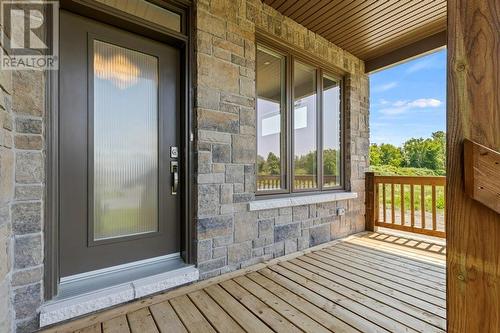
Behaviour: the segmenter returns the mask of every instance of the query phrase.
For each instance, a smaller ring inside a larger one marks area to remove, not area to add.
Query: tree
[[[444,152],[445,148],[443,146],[442,140],[439,133],[436,138],[431,138],[425,139],[421,138],[417,139],[413,138],[405,142],[403,147],[404,155],[404,166],[419,168],[427,168],[433,170],[444,170]]]
[[[308,175],[315,174],[316,172],[317,159],[316,156],[316,151],[313,151],[308,153],[304,155],[296,156],[294,162],[295,173],[297,174],[304,175]]]
[[[380,148],[380,152],[381,164],[385,165],[389,165],[393,166],[398,167],[402,165],[403,158],[401,149],[391,144],[381,144],[379,148]]]
[[[370,147],[369,153],[370,165],[381,165],[381,152],[379,146],[376,144],[371,144]]]
[[[440,159],[439,163],[440,165],[440,169],[444,172],[446,168],[446,133],[443,131],[439,131],[432,133],[432,137],[435,142],[439,145],[440,149],[440,155],[439,153]]]
[[[264,173],[266,161],[265,160],[261,155],[258,155],[257,158],[257,170],[258,174],[262,174]]]
[[[407,170],[413,175],[419,169],[433,172],[438,175],[445,175],[446,153],[446,134],[442,130],[432,133],[431,138],[411,138],[404,143],[402,148],[389,144],[374,144],[370,146],[370,164],[376,168],[373,169],[381,169],[379,167],[392,170],[390,173],[406,174],[401,168],[412,168]]]
[[[281,167],[280,158],[273,153],[271,151],[268,155],[267,160],[267,166],[269,174],[274,175],[279,175],[281,172]]]
[[[340,157],[337,150],[333,149],[325,149],[323,153],[323,161],[324,169],[323,171],[325,175],[335,175],[339,176],[339,173],[337,169],[338,161]]]

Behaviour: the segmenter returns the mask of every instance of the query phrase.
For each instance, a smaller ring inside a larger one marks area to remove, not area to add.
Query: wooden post
[[[375,216],[376,211],[375,206],[376,208],[376,199],[377,199],[376,195],[375,180],[374,178],[375,176],[374,172],[366,172],[365,175],[365,229],[368,231],[375,231],[375,224],[376,214]]]
[[[500,63],[499,59],[500,41],[500,34],[498,30],[500,25],[499,4],[498,0],[456,0],[447,2],[448,16],[448,46],[447,141],[446,224],[447,246],[447,332],[500,332],[500,215],[468,196],[465,191],[463,163],[463,143],[465,138],[500,152],[500,93]]]

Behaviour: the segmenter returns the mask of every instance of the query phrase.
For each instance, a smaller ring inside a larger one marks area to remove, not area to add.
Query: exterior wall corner
[[[236,1],[220,0],[212,1],[200,0],[195,2],[196,21],[194,30],[196,71],[194,79],[195,85],[195,195],[197,214],[195,223],[198,266],[203,279],[214,276],[364,230],[364,174],[368,166],[369,135],[368,130],[368,78],[364,71],[363,62],[258,0],[242,0]],[[345,72],[345,93],[346,170],[348,189],[358,193],[358,199],[250,212],[247,204],[255,199],[256,161],[256,138],[255,43],[257,30],[313,55]],[[339,207],[345,208],[347,212],[344,216],[336,216]]]

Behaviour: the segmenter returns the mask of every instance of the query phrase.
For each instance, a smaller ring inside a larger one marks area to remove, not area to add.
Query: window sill
[[[256,211],[270,209],[289,207],[297,206],[320,203],[354,199],[358,197],[357,193],[353,192],[335,192],[337,193],[314,194],[310,194],[285,198],[280,198],[260,200],[254,201],[249,203],[248,206],[249,211]]]

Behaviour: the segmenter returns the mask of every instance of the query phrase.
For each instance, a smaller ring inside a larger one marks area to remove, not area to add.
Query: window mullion
[[[295,60],[293,56],[289,54],[289,67],[287,73],[289,77],[288,80],[287,98],[288,112],[288,126],[287,130],[288,156],[287,160],[288,162],[288,179],[289,191],[290,193],[294,192],[294,137],[293,133],[294,115],[294,88],[293,90],[294,78],[293,65]]]
[[[281,167],[282,171],[281,178],[281,188],[283,191],[283,186],[285,186],[285,189],[288,193],[290,190],[288,183],[288,146],[287,139],[288,117],[288,109],[289,109],[287,100],[288,96],[288,72],[289,60],[287,56],[285,56],[285,66],[283,75],[284,75],[285,86],[286,87],[282,88],[284,92],[284,96],[281,96],[281,102],[283,106],[284,110],[282,111],[281,128],[281,156]]]
[[[316,125],[317,131],[317,166],[317,178],[318,188],[320,191],[323,190],[323,130],[323,104],[322,75],[322,71],[319,67],[316,74],[317,80],[316,90],[317,88],[317,113],[316,115],[318,120]]]

